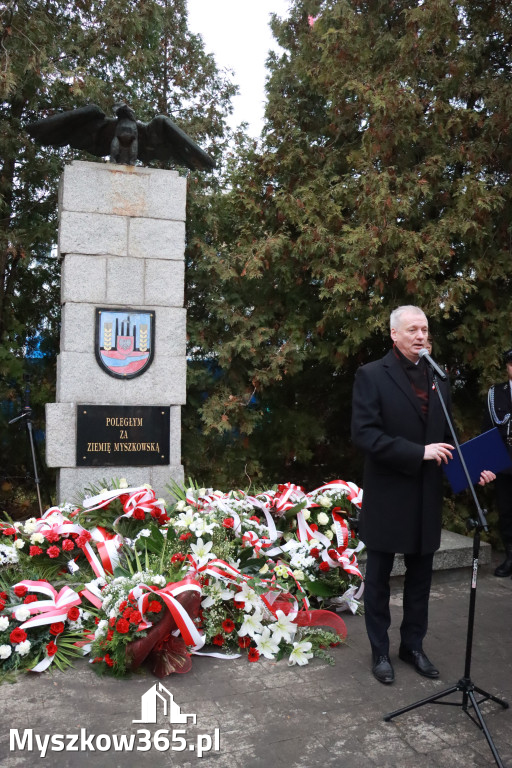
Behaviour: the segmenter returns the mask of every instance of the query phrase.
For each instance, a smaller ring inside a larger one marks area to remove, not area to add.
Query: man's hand
[[[425,445],[424,460],[435,460],[439,466],[443,460],[446,465],[452,457],[451,451],[455,449],[452,445],[444,443],[436,443]]]
[[[495,480],[496,476],[492,471],[488,470],[483,470],[481,473],[479,482],[478,484],[483,486],[484,485]]]

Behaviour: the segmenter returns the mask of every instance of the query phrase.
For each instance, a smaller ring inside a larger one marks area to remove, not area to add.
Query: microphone
[[[447,375],[435,362],[430,356],[426,348],[422,348],[418,354],[420,358],[424,358],[434,371],[439,377],[443,381],[447,379]]]

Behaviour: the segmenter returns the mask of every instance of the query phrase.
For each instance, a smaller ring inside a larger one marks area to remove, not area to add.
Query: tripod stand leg
[[[473,686],[473,690],[483,696],[487,699],[492,701],[500,705],[505,709],[509,709],[509,703],[505,700],[492,695],[476,686]]]
[[[395,717],[424,705],[424,704],[436,702],[437,700],[460,690],[459,685],[455,685],[449,688],[418,701],[412,704],[395,711],[384,716],[384,721],[388,721]]]
[[[485,736],[496,763],[500,768],[504,768],[504,766],[497,751],[491,736],[488,730],[480,711],[478,703],[473,692],[468,690],[467,694],[477,718],[480,726]],[[488,697],[499,703],[508,707],[507,703],[493,697]]]

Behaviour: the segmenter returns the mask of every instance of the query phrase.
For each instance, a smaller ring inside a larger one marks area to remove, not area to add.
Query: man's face
[[[512,380],[512,361],[508,362],[507,362],[506,366],[507,368],[507,372],[509,380]]]
[[[419,357],[418,353],[423,348],[427,347],[428,341],[428,322],[426,316],[421,312],[406,311],[402,314],[396,327],[391,329],[391,337],[398,348],[403,355],[414,363],[418,361]]]

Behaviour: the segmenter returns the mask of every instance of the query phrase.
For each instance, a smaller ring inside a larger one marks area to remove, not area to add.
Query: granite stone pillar
[[[186,312],[184,308],[184,267],[186,180],[176,172],[140,167],[74,161],[65,168],[59,192],[59,255],[62,261],[61,295],[62,317],[60,352],[58,357],[56,402],[46,405],[46,455],[48,466],[58,468],[57,494],[59,503],[75,500],[84,487],[104,479],[125,477],[131,486],[148,482],[159,496],[164,495],[168,480],[184,481],[181,460],[181,407],[186,397]],[[132,466],[119,463],[114,466],[77,466],[77,408],[85,404],[100,406],[170,406],[170,432],[168,464]],[[98,308],[113,310],[154,311],[154,347],[152,363],[141,373],[132,378],[116,378],[103,370],[97,359],[95,327]]]

